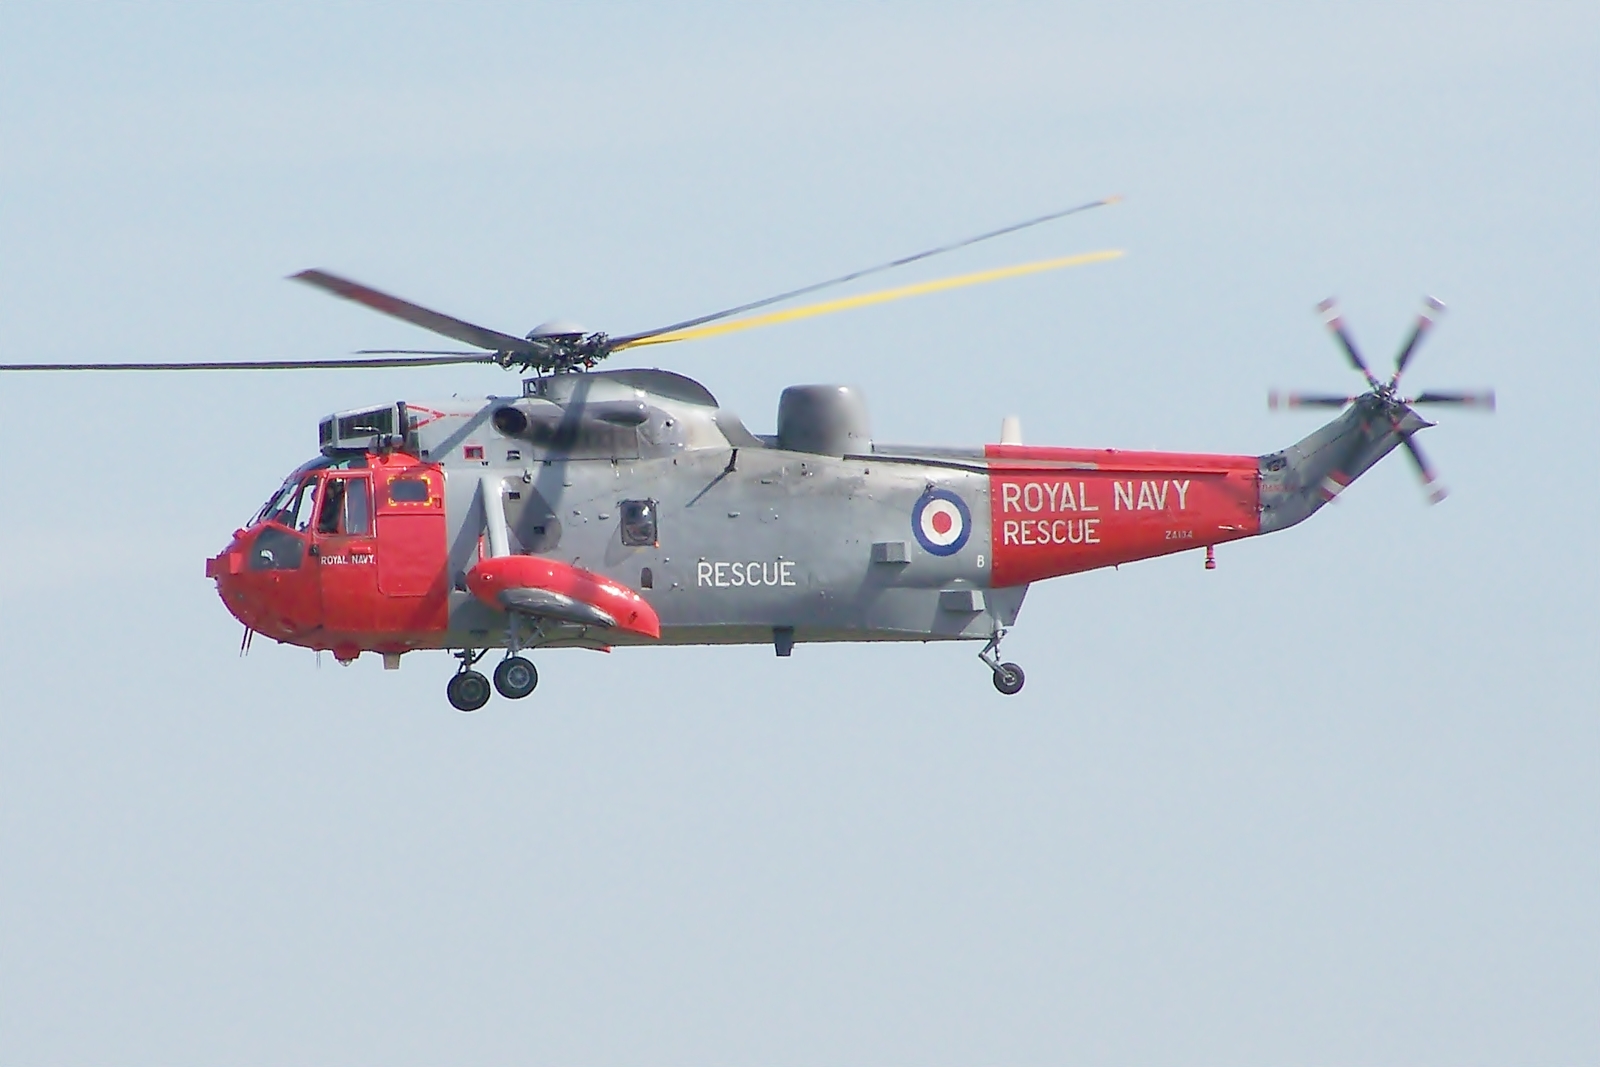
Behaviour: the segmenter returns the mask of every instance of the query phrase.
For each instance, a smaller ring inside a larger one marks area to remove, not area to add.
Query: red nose
[[[206,576],[215,580],[222,601],[233,616],[255,631],[286,641],[319,625],[320,605],[312,577],[304,573],[302,540],[284,529],[262,525],[249,530],[237,530],[231,543],[220,554],[206,560]]]

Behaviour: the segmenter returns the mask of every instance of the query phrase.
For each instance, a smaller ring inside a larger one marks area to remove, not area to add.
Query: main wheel
[[[473,670],[458,672],[447,685],[447,698],[452,706],[461,712],[473,712],[483,707],[490,698],[491,692],[489,681],[483,674]]]
[[[999,692],[1005,695],[1013,695],[1019,692],[1024,686],[1025,676],[1023,671],[1016,663],[1004,663],[993,674],[993,684]]]
[[[495,689],[503,696],[509,699],[521,699],[531,694],[538,684],[538,673],[533,663],[525,658],[518,656],[512,656],[502,661],[496,668],[493,675]]]

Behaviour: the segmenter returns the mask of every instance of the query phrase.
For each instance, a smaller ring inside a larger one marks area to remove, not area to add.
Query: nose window
[[[250,551],[248,565],[251,571],[284,570],[298,569],[302,563],[304,552],[304,541],[299,537],[277,526],[266,526],[257,538]]]

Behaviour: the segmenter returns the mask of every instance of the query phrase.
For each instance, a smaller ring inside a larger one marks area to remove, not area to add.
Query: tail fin
[[[1304,521],[1416,431],[1432,425],[1403,404],[1366,393],[1338,417],[1290,448],[1260,457],[1261,534],[1277,531]]]

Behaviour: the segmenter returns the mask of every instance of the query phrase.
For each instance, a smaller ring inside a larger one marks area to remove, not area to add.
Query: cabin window
[[[425,503],[429,500],[430,492],[427,479],[398,477],[389,481],[389,500],[391,504],[418,503]]]
[[[652,500],[625,500],[620,503],[622,544],[629,546],[653,546],[658,544],[657,503]]]
[[[640,584],[642,588],[649,589],[653,589],[653,573],[651,567],[644,567],[641,571],[641,575]]]

